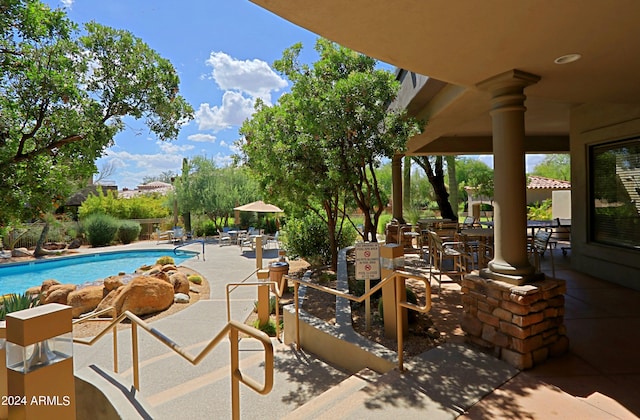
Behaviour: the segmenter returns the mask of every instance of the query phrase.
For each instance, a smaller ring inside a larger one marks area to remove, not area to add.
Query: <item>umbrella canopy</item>
[[[239,211],[255,212],[270,213],[280,213],[284,211],[278,207],[274,205],[265,203],[261,200],[253,202],[234,208],[234,210]]]

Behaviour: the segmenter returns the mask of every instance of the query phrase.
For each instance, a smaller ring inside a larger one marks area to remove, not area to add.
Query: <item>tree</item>
[[[531,174],[553,179],[560,180],[570,181],[570,156],[567,154],[551,154],[546,156],[542,161],[535,166]]]
[[[340,221],[346,214],[346,207],[351,201],[361,210],[364,217],[364,237],[374,240],[379,218],[387,203],[379,188],[376,171],[384,157],[391,158],[396,152],[403,152],[408,136],[416,130],[417,124],[406,117],[403,111],[389,110],[388,105],[396,96],[399,86],[391,72],[375,69],[375,60],[320,38],[315,45],[320,59],[311,66],[298,64],[298,57],[302,47],[299,43],[284,51],[282,58],[274,63],[274,68],[285,75],[293,84],[290,93],[282,96],[274,107],[268,107],[259,102],[255,115],[240,130],[247,140],[242,147],[248,165],[273,197],[277,191],[291,203],[302,202],[310,209],[322,209],[324,219],[328,225],[333,247],[332,266],[337,262],[337,239],[340,234]]]
[[[477,159],[466,157],[461,157],[456,160],[456,177],[458,181],[459,191],[460,196],[467,201],[467,193],[464,187],[471,187],[475,189],[478,194],[489,197],[493,197],[493,170],[485,163]]]
[[[454,211],[448,199],[449,195],[446,188],[443,165],[443,156],[413,156],[414,161],[424,170],[433,188],[437,203],[441,213],[442,218],[453,220],[457,220],[457,211]]]
[[[153,182],[162,182],[166,183],[171,184],[173,180],[177,177],[177,174],[171,170],[161,172],[159,175],[151,176],[144,176],[142,181],[144,185]]]
[[[175,183],[179,209],[180,213],[195,213],[206,214],[214,223],[217,229],[221,229],[228,224],[229,219],[234,213],[233,207],[258,199],[258,193],[255,183],[250,178],[244,168],[231,166],[221,168],[217,167],[214,161],[202,156],[197,156],[188,162],[188,171],[183,167],[183,175],[177,178]]]
[[[12,219],[38,217],[56,207],[72,189],[74,180],[88,179],[96,170],[95,161],[113,141],[114,135],[125,128],[123,120],[126,116],[144,120],[150,130],[162,140],[175,138],[184,122],[191,118],[193,110],[178,93],[178,76],[170,62],[161,57],[141,40],[126,31],[109,28],[92,22],[86,25],[82,34],[61,10],[52,10],[38,0],[13,0],[0,6],[2,12],[0,44],[0,180],[0,224]]]

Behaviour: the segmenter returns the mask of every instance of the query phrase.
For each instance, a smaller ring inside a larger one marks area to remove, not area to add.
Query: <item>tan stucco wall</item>
[[[593,145],[640,136],[640,105],[618,105],[586,104],[577,107],[571,111],[571,164],[572,198],[572,265],[576,270],[585,272],[606,280],[640,290],[640,252],[592,243],[588,241],[589,205],[588,198],[588,148]]]

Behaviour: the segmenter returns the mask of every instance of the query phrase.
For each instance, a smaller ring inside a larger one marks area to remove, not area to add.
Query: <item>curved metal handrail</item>
[[[195,239],[197,240],[192,240],[188,242],[185,242],[173,248],[174,255],[177,255],[177,250],[185,246],[190,245],[194,243],[201,243],[202,245],[202,257],[204,262],[205,260],[205,241],[203,240]]]
[[[398,354],[398,365],[400,371],[404,371],[403,360],[403,333],[402,310],[404,308],[413,310],[424,313],[428,312],[431,308],[431,286],[428,278],[423,276],[410,273],[405,271],[397,270],[387,277],[383,279],[366,293],[360,296],[357,296],[313,283],[309,281],[287,276],[288,279],[294,282],[294,304],[296,316],[296,346],[298,350],[300,349],[299,306],[298,290],[300,284],[343,298],[360,303],[371,296],[389,282],[395,282],[396,292],[396,323]],[[402,300],[401,296],[403,296],[402,289],[404,283],[401,280],[411,279],[421,281],[425,284],[425,305],[421,306]]]
[[[261,331],[236,321],[230,320],[220,331],[204,348],[201,352],[193,356],[170,338],[129,311],[126,311],[112,320],[100,333],[90,339],[80,338],[73,338],[74,343],[86,345],[91,345],[107,334],[108,330],[113,329],[114,337],[114,369],[117,374],[117,325],[125,319],[129,319],[131,323],[132,345],[132,360],[134,387],[140,391],[139,378],[139,360],[137,326],[141,327],[151,335],[193,365],[196,365],[209,354],[216,345],[226,337],[230,338],[231,345],[232,409],[233,419],[239,419],[239,382],[244,384],[259,394],[264,395],[270,392],[273,386],[274,355],[273,346],[268,335]],[[239,331],[258,340],[262,343],[265,354],[264,366],[265,370],[264,380],[262,384],[255,380],[244,375],[239,368]],[[113,307],[90,314],[74,322],[79,323],[86,322],[100,315],[114,311]]]

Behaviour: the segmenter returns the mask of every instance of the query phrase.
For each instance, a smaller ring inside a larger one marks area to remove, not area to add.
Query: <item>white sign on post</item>
[[[356,280],[376,279],[380,279],[380,260],[379,243],[356,243],[355,251],[356,251]]]

